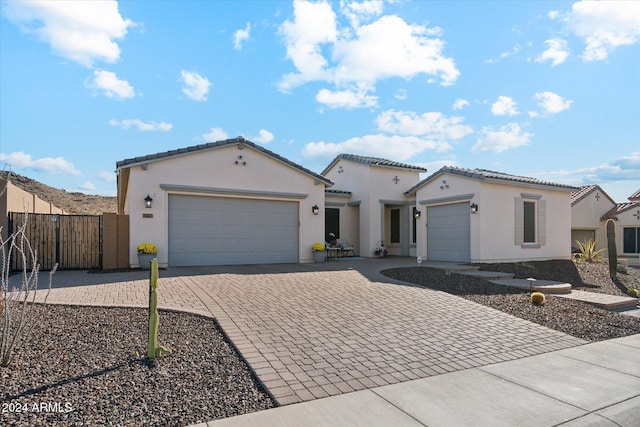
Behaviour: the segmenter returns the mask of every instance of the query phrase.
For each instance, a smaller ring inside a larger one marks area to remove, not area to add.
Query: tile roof
[[[153,161],[156,161],[172,157],[223,147],[236,144],[243,144],[274,159],[286,164],[328,185],[333,185],[333,182],[326,178],[277,154],[241,137],[197,145],[138,157],[121,160],[116,163],[116,168],[130,167],[137,164]]]
[[[609,219],[617,219],[617,215],[632,209],[636,208],[640,208],[640,202],[627,202],[623,203],[618,204],[608,212],[603,215],[600,220],[603,221]]]
[[[535,178],[514,175],[483,169],[468,169],[457,167],[445,166],[436,172],[412,187],[404,194],[409,194],[414,192],[427,183],[434,179],[441,174],[446,173],[463,176],[485,181],[502,181],[540,186],[553,187],[571,190],[575,190],[578,188],[570,185],[556,183]]]
[[[582,200],[595,191],[598,191],[610,201],[615,204],[615,202],[600,186],[596,185],[587,185],[579,188],[578,190],[571,193],[571,204],[572,206],[576,204]]]
[[[422,172],[426,172],[426,169],[418,166],[408,164],[381,158],[348,154],[339,154],[325,169],[322,173],[323,175],[328,172],[335,163],[340,159],[368,165],[394,168],[407,169]]]
[[[628,199],[628,200],[633,201],[640,201],[640,188],[639,190],[632,194]]]
[[[328,188],[326,188],[325,191],[326,194],[340,195],[345,196],[351,196],[352,194],[352,192],[350,191],[340,190]]]

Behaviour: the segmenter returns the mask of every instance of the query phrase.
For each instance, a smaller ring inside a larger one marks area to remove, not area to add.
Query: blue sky
[[[0,3],[0,165],[54,187],[100,195],[116,195],[115,164],[120,160],[238,136],[242,136],[319,173],[339,153],[376,156],[423,166],[431,173],[445,165],[488,169],[573,185],[600,184],[616,202],[622,202],[640,187],[640,2],[468,1],[172,1],[5,1]]]

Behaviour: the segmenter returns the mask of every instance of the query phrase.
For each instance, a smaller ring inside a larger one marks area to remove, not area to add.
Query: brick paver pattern
[[[401,382],[520,358],[583,344],[584,341],[443,292],[394,282],[377,274],[381,264],[372,259],[353,263],[355,268],[332,269],[325,265],[318,271],[305,271],[301,266],[263,271],[249,267],[231,267],[209,274],[174,276],[160,279],[160,307],[213,316],[271,395],[282,405]],[[49,303],[127,306],[146,306],[148,283],[144,280],[53,289],[48,298]]]

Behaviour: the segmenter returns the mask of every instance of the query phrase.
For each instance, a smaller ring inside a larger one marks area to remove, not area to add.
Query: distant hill
[[[117,198],[94,195],[89,195],[78,192],[68,192],[62,189],[57,189],[12,172],[9,180],[16,186],[23,190],[36,195],[43,200],[52,204],[59,208],[63,209],[65,213],[70,214],[98,215],[107,212],[117,212]],[[0,178],[6,178],[7,171],[0,171]]]

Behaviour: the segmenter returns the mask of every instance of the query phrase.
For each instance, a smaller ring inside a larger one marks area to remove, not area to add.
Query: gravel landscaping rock
[[[170,355],[151,361],[145,358],[147,342],[147,309],[135,309],[40,305],[35,308],[43,318],[16,360],[7,368],[0,368],[1,426],[57,426],[136,425],[183,426],[270,408],[276,406],[234,349],[226,340],[214,320],[190,314],[161,311],[158,343],[173,350]]]
[[[529,292],[490,283],[478,278],[447,272],[437,269],[422,267],[412,267],[384,270],[382,274],[395,279],[447,292],[502,311],[517,317],[590,341],[600,341],[640,333],[640,319],[604,310],[582,302],[547,295],[547,302],[543,305],[534,305],[529,300]],[[628,274],[619,274],[615,282],[609,276],[607,263],[584,264],[558,260],[522,263],[481,264],[481,270],[514,273],[518,279],[532,277],[542,280],[551,280],[571,283],[577,289],[619,295],[626,295],[626,288],[640,288],[640,269],[632,267],[628,268]]]

